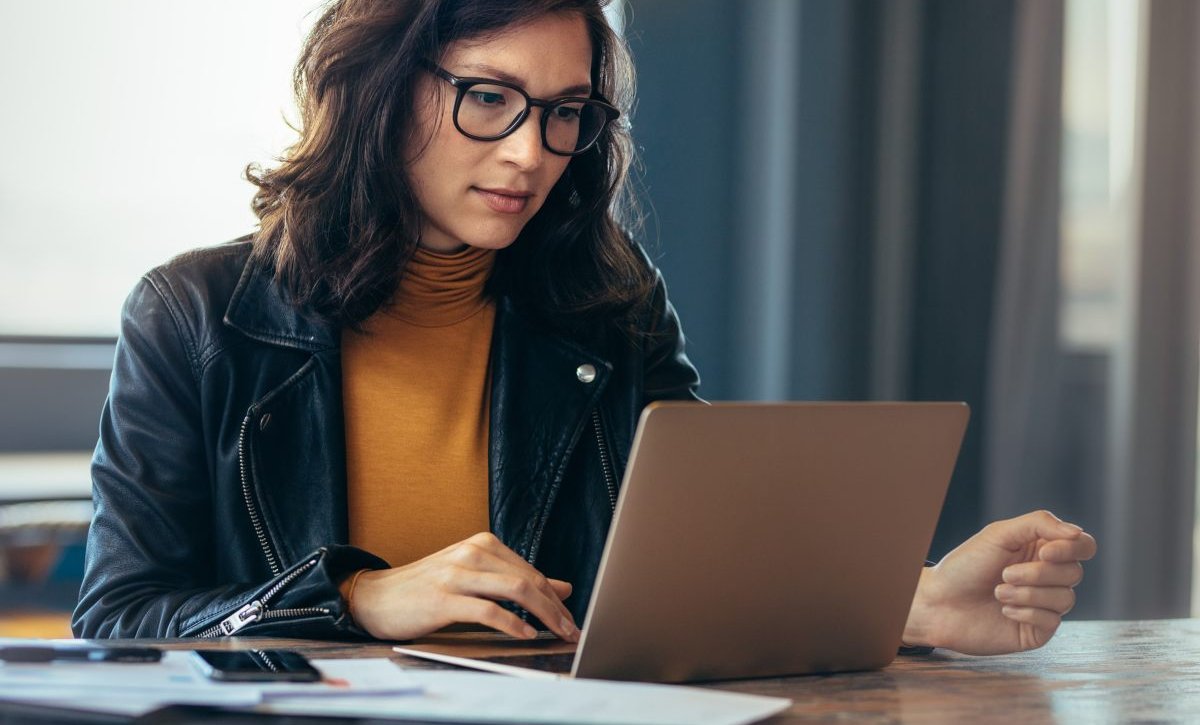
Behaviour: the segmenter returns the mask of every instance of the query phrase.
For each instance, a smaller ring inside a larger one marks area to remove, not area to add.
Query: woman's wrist
[[[932,599],[936,576],[936,569],[932,567],[922,569],[901,640],[904,647],[911,648],[931,648],[937,646],[936,621]]]
[[[354,595],[357,589],[360,577],[371,569],[363,568],[354,572],[349,576],[345,578],[339,586],[339,591],[346,603],[346,610],[353,621],[357,624],[359,619],[355,616]]]

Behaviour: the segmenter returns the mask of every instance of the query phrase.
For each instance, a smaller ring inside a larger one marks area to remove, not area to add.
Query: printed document
[[[487,673],[408,669],[407,674],[421,689],[421,695],[403,698],[383,696],[370,698],[349,696],[331,700],[311,699],[300,704],[282,700],[267,702],[255,709],[262,712],[373,718],[392,718],[504,723],[570,723],[622,725],[739,725],[755,722],[787,709],[792,704],[790,699],[741,694],[694,687],[577,679],[550,680],[517,678]]]

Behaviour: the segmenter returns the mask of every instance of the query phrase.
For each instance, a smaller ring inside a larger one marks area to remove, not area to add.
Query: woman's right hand
[[[562,603],[572,590],[570,583],[545,577],[492,534],[485,531],[408,565],[395,568],[362,572],[354,587],[351,602],[351,615],[357,624],[378,640],[404,640],[417,638],[454,623],[478,623],[522,639],[535,638],[536,630],[496,602],[511,601],[535,616],[565,641],[578,642],[579,632],[568,609]]]

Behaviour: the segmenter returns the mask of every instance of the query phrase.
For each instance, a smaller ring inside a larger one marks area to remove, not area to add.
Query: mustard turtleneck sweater
[[[365,321],[361,334],[348,330],[342,334],[343,387],[347,464],[349,543],[376,554],[394,566],[405,565],[488,528],[489,355],[495,308],[482,292],[495,259],[494,251],[469,247],[457,253],[438,253],[419,248],[406,268],[393,303]]]

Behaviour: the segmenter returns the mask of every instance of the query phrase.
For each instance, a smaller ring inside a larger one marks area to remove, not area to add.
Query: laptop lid
[[[642,412],[572,672],[575,677],[674,682],[882,668],[894,658],[950,479],[969,414],[963,403],[659,403],[651,404]]]

